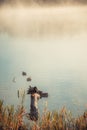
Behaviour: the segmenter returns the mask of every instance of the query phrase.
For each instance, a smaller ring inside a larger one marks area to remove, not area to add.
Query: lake
[[[22,88],[23,90],[27,91],[29,85],[33,86],[37,86],[38,88],[44,92],[50,93],[48,99],[41,99],[39,102],[39,108],[41,112],[44,106],[45,108],[45,103],[48,102],[48,109],[53,110],[57,110],[64,106],[71,110],[74,115],[78,115],[87,109],[87,100],[86,102],[87,96],[87,6],[70,6],[64,7],[57,7],[27,8],[21,7],[13,8],[1,8],[0,11],[0,99],[3,99],[6,105],[10,104],[19,105],[20,101],[17,96],[17,90]],[[25,102],[25,106],[28,112],[29,111],[30,97],[26,93]],[[27,77],[31,77],[33,81],[29,82],[26,81]],[[23,76],[22,73],[24,71],[28,74],[25,76]]]

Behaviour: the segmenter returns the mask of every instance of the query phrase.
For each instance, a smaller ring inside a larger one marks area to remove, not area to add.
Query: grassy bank
[[[28,120],[28,121],[27,125],[26,122],[24,120],[25,113],[25,109],[23,105],[20,105],[16,108],[13,107],[15,106],[6,106],[2,103],[4,102],[0,100],[0,130],[87,130],[87,112],[84,112],[82,116],[81,114],[80,116],[74,118],[71,112],[64,107],[59,111],[53,111],[51,112],[46,109],[44,111],[41,117],[38,118],[40,119],[36,122]],[[31,124],[33,125],[30,125]]]

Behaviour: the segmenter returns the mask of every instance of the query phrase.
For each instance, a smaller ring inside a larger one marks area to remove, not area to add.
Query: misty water
[[[48,110],[57,110],[64,106],[71,110],[74,115],[78,115],[87,109],[87,51],[87,7],[73,7],[68,7],[44,8],[12,8],[14,9],[8,8],[2,8],[0,11],[0,99],[3,99],[6,105],[12,104],[16,105],[20,104],[20,100],[17,96],[17,90],[22,88],[22,89],[27,91],[29,85],[33,86],[37,86],[38,88],[44,92],[49,92],[49,97],[39,101],[39,108],[41,112],[44,106],[45,108],[45,102],[48,101]],[[26,93],[25,102],[24,104],[28,112],[29,111],[30,97]],[[31,77],[32,81],[27,83],[26,79],[27,77]],[[22,71],[25,71],[27,74],[27,76],[22,76]]]

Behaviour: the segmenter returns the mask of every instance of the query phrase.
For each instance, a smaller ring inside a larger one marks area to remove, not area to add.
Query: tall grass
[[[84,112],[84,114],[76,118],[74,118],[71,112],[64,107],[59,111],[54,111],[52,112],[48,111],[44,113],[38,122],[39,123],[34,124],[32,128],[32,130],[87,130],[87,112]]]
[[[23,121],[23,115],[25,111],[23,106],[17,106],[19,107],[15,110],[13,105],[11,106],[5,106],[3,105],[3,101],[0,100],[0,130],[19,130],[17,129],[21,128],[25,129],[26,127]]]
[[[21,97],[21,101],[20,105],[16,108],[14,108],[14,105],[8,106],[6,106],[4,105],[2,100],[0,100],[0,130],[26,130],[26,127],[23,120],[23,117],[25,113],[25,109],[23,103],[24,103],[25,93],[23,93]]]
[[[45,109],[45,110],[41,116],[39,117],[38,121],[35,122],[35,121],[28,120],[29,125],[28,123],[27,125],[23,118],[26,114],[25,113],[25,109],[23,105],[23,103],[22,101],[22,105],[20,105],[16,108],[15,109],[13,105],[9,106],[6,106],[2,103],[4,102],[0,100],[0,130],[87,130],[87,112],[84,112],[83,115],[81,115],[75,118],[71,113],[71,112],[64,107],[57,111],[52,111],[52,112]],[[32,123],[32,128],[30,125],[29,127],[30,123]]]

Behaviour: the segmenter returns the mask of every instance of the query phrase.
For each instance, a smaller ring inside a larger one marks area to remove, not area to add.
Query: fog
[[[0,32],[3,33],[7,33],[14,36],[26,36],[30,37],[34,36],[36,37],[43,36],[47,36],[47,37],[52,35],[56,36],[71,35],[78,35],[84,33],[87,29],[87,20],[86,13],[87,15],[87,10],[85,6],[81,7],[76,7],[69,6],[71,7],[63,7],[39,8],[21,8],[23,7],[18,8],[12,7],[14,8],[5,8],[0,10]]]

